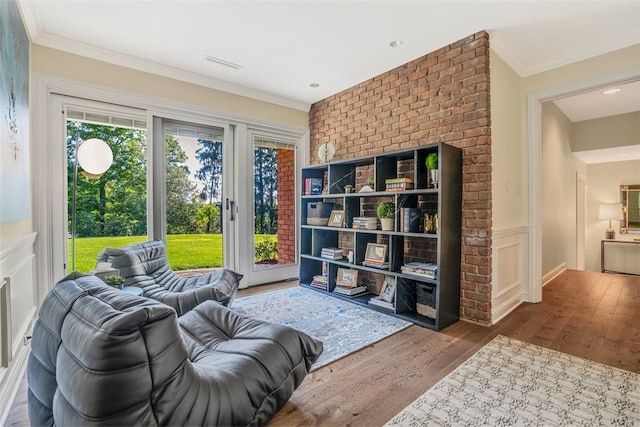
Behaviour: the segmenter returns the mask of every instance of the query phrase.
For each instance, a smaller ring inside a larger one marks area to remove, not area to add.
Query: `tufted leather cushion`
[[[227,306],[231,304],[237,292],[242,275],[227,269],[218,269],[208,274],[188,277],[178,277],[169,266],[164,243],[160,241],[150,241],[128,245],[120,248],[104,248],[98,256],[97,262],[109,262],[115,268],[119,270],[121,276],[125,278],[125,285],[143,288],[143,296],[157,300],[172,307],[181,315],[187,312],[202,302],[209,300],[213,300]]]
[[[94,276],[69,276],[55,286],[45,298],[34,331],[27,370],[29,416],[32,425],[261,425],[266,423],[286,402],[305,377],[311,365],[322,352],[322,343],[294,329],[245,318],[212,301],[205,302],[178,320],[174,310],[158,302],[111,288]]]

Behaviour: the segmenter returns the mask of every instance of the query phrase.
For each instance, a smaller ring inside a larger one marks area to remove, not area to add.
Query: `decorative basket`
[[[312,202],[307,202],[307,224],[317,226],[326,226],[329,220],[331,212],[334,208],[335,204],[334,203]]]
[[[313,217],[307,217],[307,223],[308,225],[321,226],[325,226],[328,224],[329,218]]]
[[[436,319],[436,311],[435,307],[436,303],[436,298],[435,287],[426,284],[416,283],[416,293],[417,299],[416,306],[416,310],[419,314],[432,319]]]

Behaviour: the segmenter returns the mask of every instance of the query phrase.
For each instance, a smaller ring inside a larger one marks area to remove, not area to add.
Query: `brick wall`
[[[295,263],[295,232],[294,228],[295,224],[292,220],[295,216],[294,192],[295,166],[295,151],[287,149],[278,149],[278,175],[277,180],[278,202],[278,264],[290,264]]]
[[[313,104],[310,111],[310,152],[315,154],[322,143],[331,142],[336,148],[336,160],[398,150],[436,142],[444,142],[463,149],[463,203],[461,293],[461,318],[489,324],[491,307],[491,233],[492,217],[491,194],[491,145],[490,122],[489,38],[487,32],[482,31]]]

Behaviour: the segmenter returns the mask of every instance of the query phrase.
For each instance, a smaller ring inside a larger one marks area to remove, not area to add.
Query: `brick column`
[[[290,264],[295,263],[295,224],[294,220],[295,216],[295,193],[294,189],[295,183],[295,151],[287,149],[278,149],[277,155],[278,161],[277,191],[278,193],[278,216],[277,223],[278,245],[278,264]]]

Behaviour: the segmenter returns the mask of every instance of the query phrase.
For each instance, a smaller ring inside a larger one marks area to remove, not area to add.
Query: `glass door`
[[[208,126],[169,120],[162,120],[164,142],[164,235],[169,263],[174,271],[187,275],[203,273],[221,267],[234,268],[234,259],[228,255],[226,250],[231,244],[228,231],[233,218],[229,185],[226,178],[228,153],[224,127]]]
[[[295,143],[282,138],[266,137],[253,135],[252,140],[253,151],[252,188],[253,246],[252,270],[248,278],[251,285],[260,284],[296,278],[298,274],[296,220],[296,167],[297,149]]]

